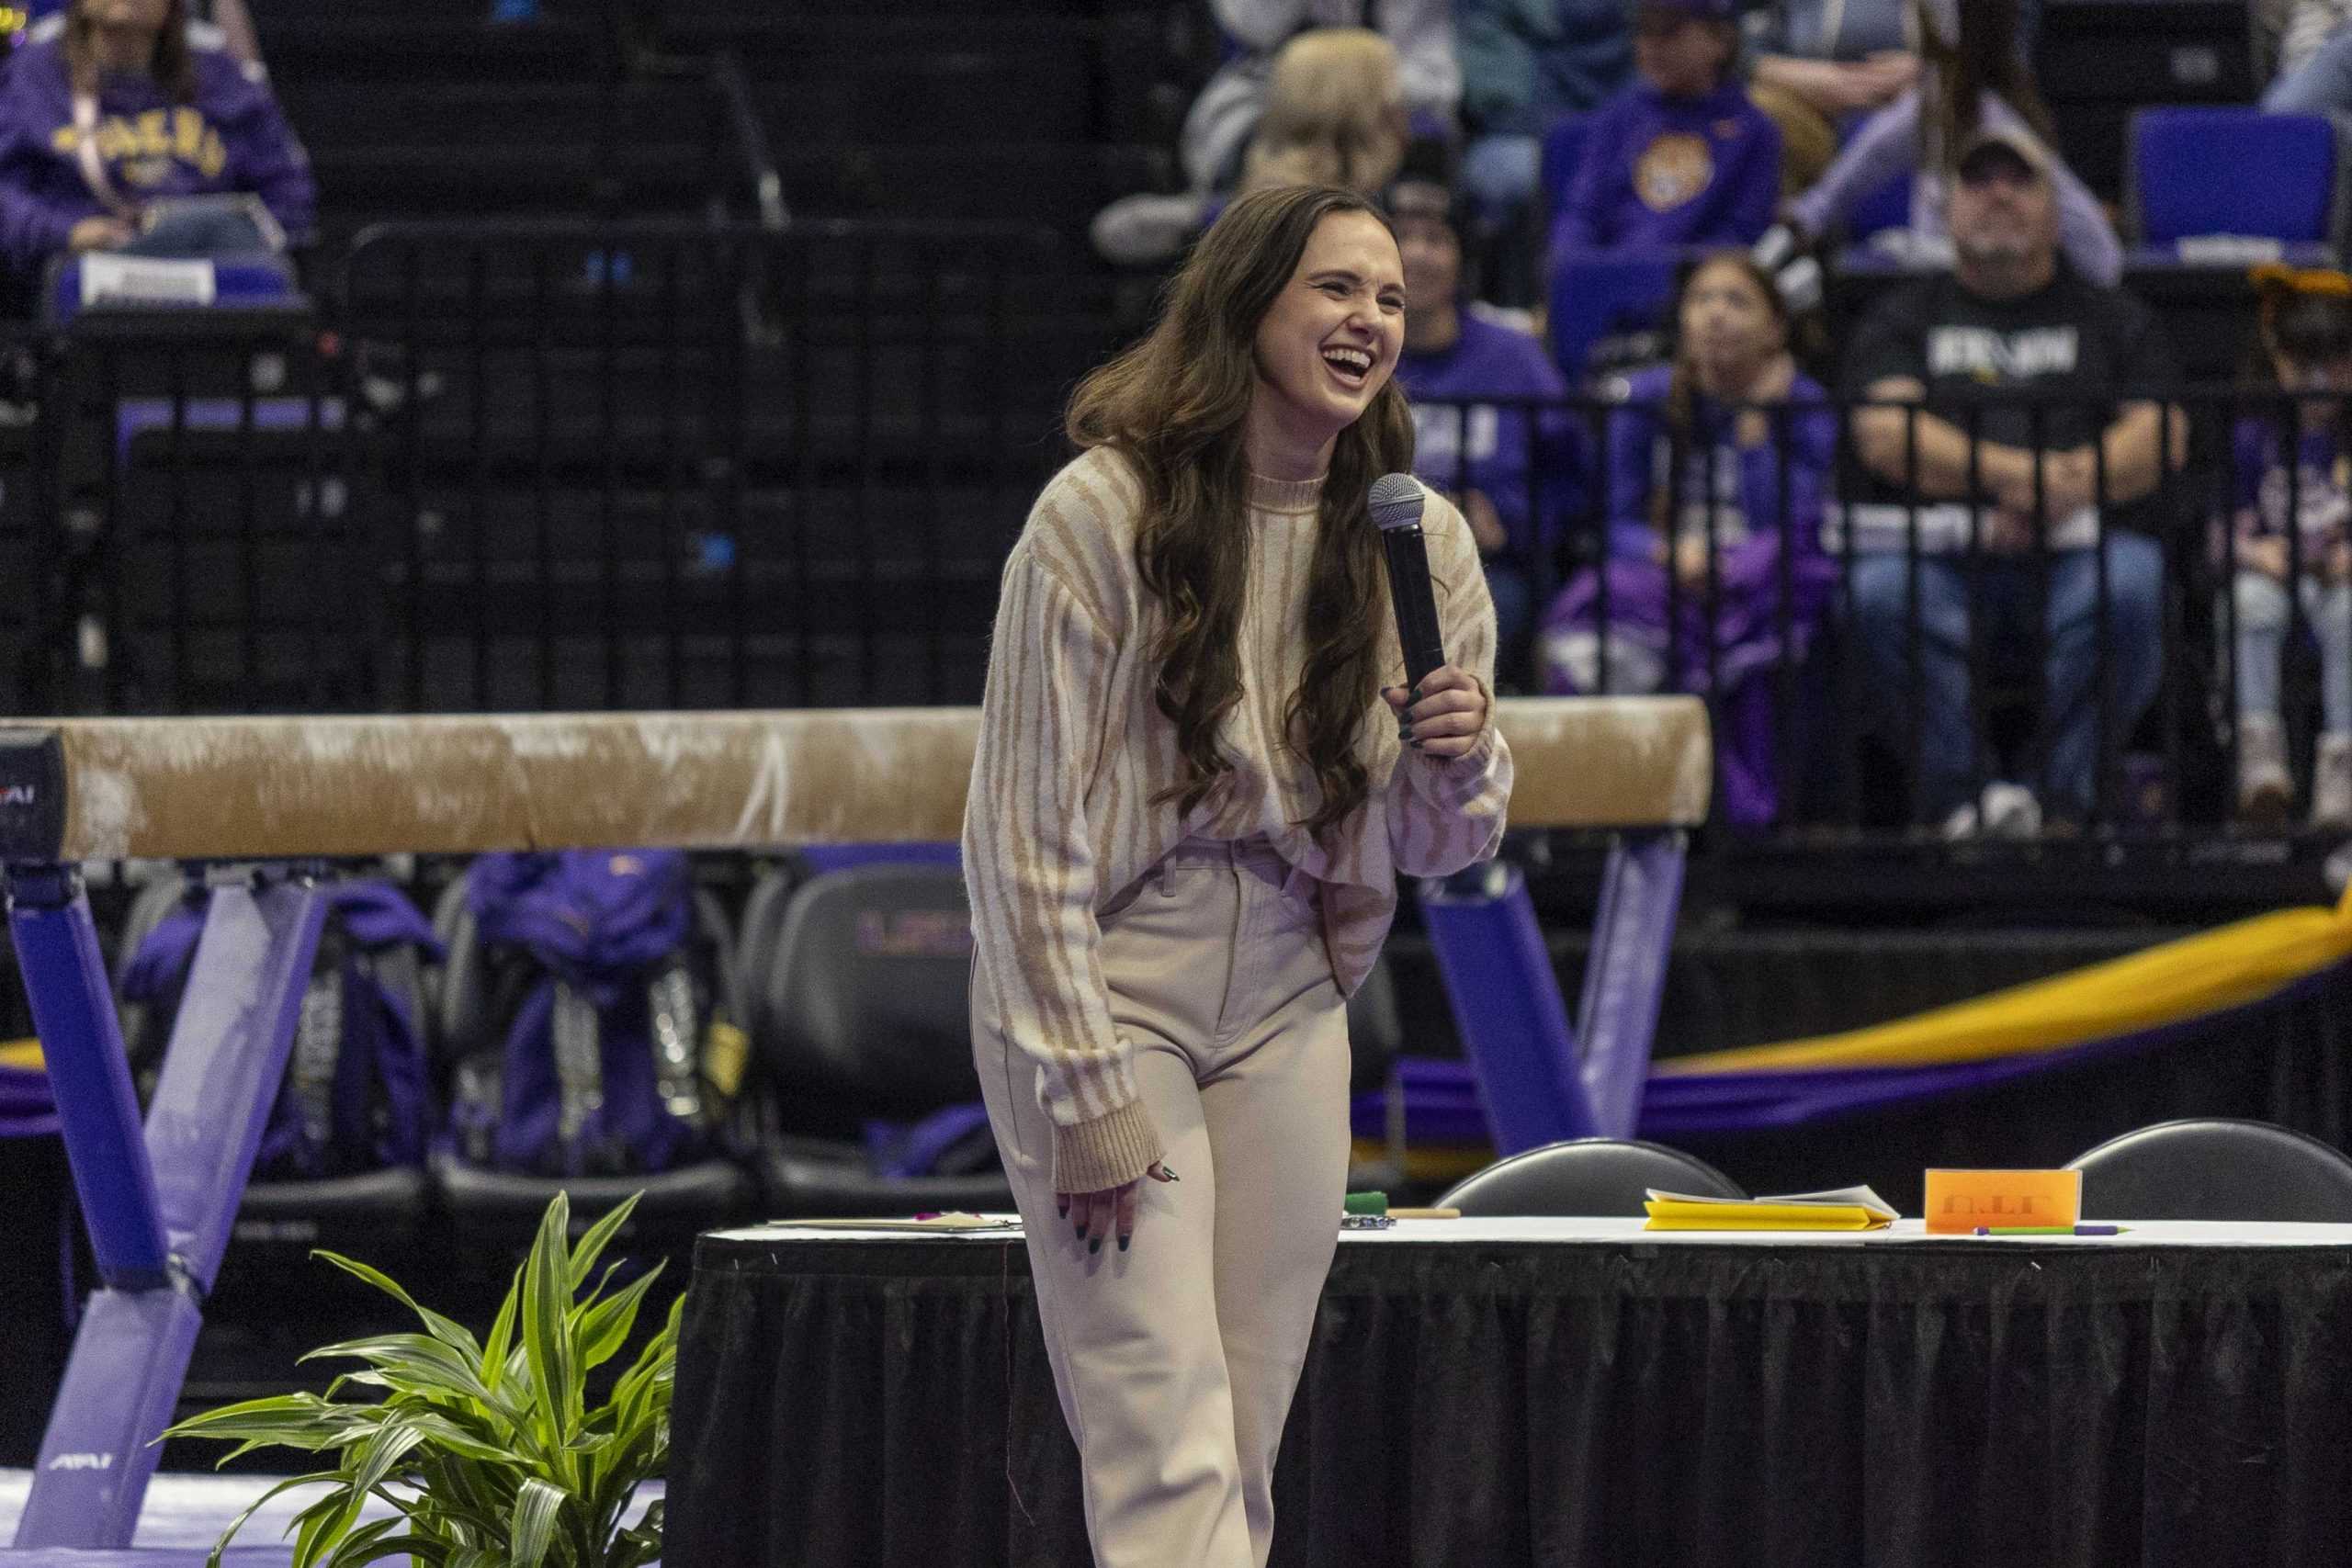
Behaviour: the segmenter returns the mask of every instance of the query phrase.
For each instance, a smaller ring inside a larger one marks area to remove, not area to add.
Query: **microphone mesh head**
[[[1373,522],[1383,530],[1419,526],[1425,504],[1425,493],[1419,482],[1408,473],[1389,473],[1374,480],[1370,491],[1369,505]]]

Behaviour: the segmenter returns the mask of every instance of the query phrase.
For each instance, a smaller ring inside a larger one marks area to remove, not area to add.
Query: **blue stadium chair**
[[[1673,291],[1675,275],[1682,258],[1677,252],[1625,254],[1588,253],[1555,258],[1551,265],[1549,327],[1555,360],[1573,385],[1583,380],[1588,355],[1598,341],[1611,334],[1657,326]]]
[[[2127,201],[2132,227],[2143,245],[2169,252],[2182,240],[2212,235],[2257,236],[2294,246],[2335,245],[2342,238],[2344,168],[2334,124],[2324,116],[2267,115],[2250,107],[2196,107],[2143,108],[2133,115],[2127,173]]]
[[[1915,176],[1907,170],[1856,202],[1847,214],[1846,228],[1849,240],[1859,244],[1882,231],[1909,225]]]
[[[1589,128],[1591,116],[1573,113],[1557,120],[1543,139],[1540,167],[1540,181],[1544,201],[1543,230],[1548,234],[1553,220],[1563,206],[1574,177]]]

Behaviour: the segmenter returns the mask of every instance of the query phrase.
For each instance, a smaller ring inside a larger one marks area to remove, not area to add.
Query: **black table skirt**
[[[2352,1249],[1905,1246],[1780,1248],[1629,1243],[1343,1245],[1330,1278],[1278,1466],[1276,1566],[1755,1565],[2345,1564],[2352,1554]],[[664,1560],[669,1565],[1086,1565],[1075,1450],[1056,1403],[1020,1245],[980,1242],[726,1242],[700,1241],[679,1357]]]

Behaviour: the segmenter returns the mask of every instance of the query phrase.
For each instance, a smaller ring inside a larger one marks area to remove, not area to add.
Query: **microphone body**
[[[1372,489],[1370,509],[1382,537],[1394,614],[1406,666],[1408,687],[1418,686],[1425,676],[1446,662],[1421,520],[1427,496],[1419,482],[1407,474],[1388,474],[1376,480]]]

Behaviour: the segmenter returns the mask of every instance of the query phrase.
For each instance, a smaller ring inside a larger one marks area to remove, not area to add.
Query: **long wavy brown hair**
[[[1083,379],[1071,400],[1066,430],[1079,447],[1112,446],[1138,469],[1147,499],[1135,552],[1141,582],[1163,605],[1166,623],[1155,644],[1157,706],[1174,723],[1188,777],[1161,794],[1188,814],[1226,782],[1234,769],[1216,740],[1220,725],[1242,698],[1238,626],[1247,590],[1250,547],[1244,426],[1258,385],[1254,343],[1261,321],[1295,272],[1315,227],[1331,215],[1360,212],[1388,220],[1367,198],[1339,187],[1301,186],[1261,190],[1236,200],[1198,243],[1168,288],[1158,321],[1148,336]],[[1385,608],[1385,568],[1367,500],[1374,478],[1411,468],[1413,435],[1407,399],[1392,378],[1357,421],[1338,435],[1322,491],[1305,612],[1307,646],[1300,683],[1284,706],[1284,743],[1313,770],[1320,800],[1305,826],[1319,839],[1362,806],[1370,793],[1361,736],[1379,694]]]
[[[1923,148],[1921,162],[1949,175],[1963,148],[1979,129],[1982,94],[1990,89],[2006,100],[2045,145],[2054,145],[2052,121],[2022,46],[2018,0],[1962,0],[1957,6],[1957,36],[1947,39],[1922,12],[1917,27],[1923,67],[1936,88],[1927,101],[1928,146]]]
[[[194,63],[187,38],[188,17],[187,0],[170,0],[149,68],[155,82],[177,102],[191,102],[195,94]],[[64,27],[62,44],[71,89],[79,95],[97,91],[99,73],[94,39],[96,26],[86,4],[77,0],[70,7]]]

